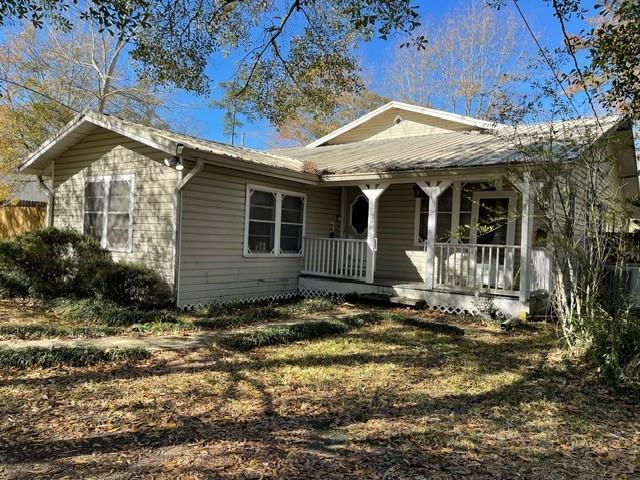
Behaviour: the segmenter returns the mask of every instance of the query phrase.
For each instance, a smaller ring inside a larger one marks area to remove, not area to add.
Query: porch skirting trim
[[[215,305],[234,303],[247,304],[271,301],[292,299],[298,297],[337,296],[356,294],[377,294],[425,301],[425,308],[438,312],[459,315],[486,315],[482,305],[490,301],[497,310],[510,317],[515,317],[529,312],[529,306],[524,304],[515,298],[484,295],[479,297],[471,294],[429,291],[410,287],[406,284],[380,285],[315,277],[300,276],[298,289],[265,296],[248,297],[228,296],[213,298],[208,302],[188,303],[177,306],[182,310],[191,311]]]

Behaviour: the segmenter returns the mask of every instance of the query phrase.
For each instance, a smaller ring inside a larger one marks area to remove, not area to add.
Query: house
[[[44,226],[47,197],[41,189],[37,177],[28,175],[2,176],[0,183],[10,191],[0,208],[0,238],[3,239],[36,229]]]
[[[22,172],[40,176],[48,185],[49,202],[48,223],[57,227],[78,229],[96,237],[115,259],[143,263],[158,270],[173,285],[178,306],[187,308],[226,300],[283,298],[303,292],[376,293],[424,300],[431,307],[453,312],[476,311],[475,292],[491,297],[499,309],[512,316],[529,311],[531,292],[549,288],[550,257],[535,242],[538,228],[528,175],[509,181],[505,170],[519,161],[515,146],[494,132],[499,126],[469,117],[392,101],[305,147],[268,152],[238,147],[143,126],[106,115],[84,111],[30,156],[21,167]],[[613,135],[617,169],[609,179],[614,196],[632,197],[638,194],[638,179],[630,122],[607,118],[603,136]],[[487,218],[486,212],[497,207],[509,213],[501,220]],[[484,223],[492,228],[478,230]]]

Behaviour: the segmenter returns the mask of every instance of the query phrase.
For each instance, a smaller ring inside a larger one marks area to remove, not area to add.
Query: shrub
[[[31,324],[0,324],[0,338],[19,339],[35,339],[60,337],[67,338],[95,337],[115,335],[122,332],[122,329],[106,326],[71,327]]]
[[[149,358],[150,354],[147,350],[137,347],[106,350],[90,347],[56,347],[52,348],[36,347],[29,347],[22,349],[0,349],[0,367],[28,368],[37,367],[45,368],[59,366],[83,366],[121,361],[134,361]]]
[[[272,305],[265,305],[261,306],[253,305],[247,305],[232,304],[228,305],[215,305],[209,308],[207,313],[211,316],[204,318],[199,318],[192,323],[197,327],[205,329],[217,329],[245,325],[249,325],[265,321],[283,318],[286,314]]]
[[[84,299],[80,300],[59,300],[54,303],[54,311],[68,321],[76,323],[93,323],[111,326],[127,326],[138,324],[156,322],[173,323],[177,323],[177,316],[175,312],[168,310],[140,310],[133,308],[123,307],[111,302],[92,299]]]
[[[326,312],[334,309],[338,303],[337,299],[326,297],[318,297],[314,298],[305,298],[282,308],[287,310],[289,314],[309,314]]]
[[[186,330],[192,329],[191,325],[186,323],[177,322],[155,321],[154,322],[134,324],[130,327],[129,331],[131,332],[155,334],[159,334],[169,332],[177,333]]]
[[[29,232],[9,240],[0,242],[0,266],[2,286],[6,293],[21,293],[25,288],[31,296],[50,298],[64,296],[85,296],[89,294],[89,278],[98,266],[108,261],[107,255],[93,238],[68,230],[61,230],[53,228],[46,228]]]
[[[287,344],[298,341],[315,339],[333,335],[337,335],[345,333],[352,329],[373,324],[379,321],[380,316],[375,314],[363,314],[337,319],[314,321],[259,329],[249,332],[243,332],[226,335],[220,340],[221,344],[234,349],[245,351],[264,346]]]
[[[29,287],[25,280],[14,273],[0,270],[0,297],[6,298],[25,297],[29,294]]]
[[[640,319],[629,309],[623,308],[610,315],[601,309],[599,315],[594,315],[586,325],[590,339],[588,353],[597,365],[606,380],[610,384],[640,389]]]
[[[95,273],[91,286],[98,298],[114,302],[121,305],[143,307],[156,307],[169,305],[171,298],[171,289],[165,280],[155,271],[142,265],[126,263],[111,263],[102,265]]]

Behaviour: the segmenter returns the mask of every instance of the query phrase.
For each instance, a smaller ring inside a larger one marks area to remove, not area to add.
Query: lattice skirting
[[[193,311],[210,307],[216,305],[241,304],[249,304],[270,302],[284,300],[289,300],[297,298],[337,297],[341,297],[341,295],[329,292],[325,292],[320,290],[303,290],[299,289],[265,296],[253,297],[224,297],[213,299],[209,302],[191,304],[184,304],[178,307],[184,311]]]
[[[361,284],[357,284],[357,288],[352,284],[341,282],[312,281],[301,284],[299,289],[270,295],[254,297],[220,297],[207,302],[180,305],[180,309],[187,311],[192,311],[206,308],[211,306],[235,303],[242,304],[260,303],[298,298],[325,297],[341,297],[352,294],[359,294],[376,293],[384,295],[405,297],[420,300],[420,308],[436,312],[457,315],[486,316],[489,308],[497,310],[508,316],[518,316],[523,310],[527,312],[529,308],[520,303],[517,299],[505,298],[480,297],[469,294],[450,294],[438,292],[411,291],[401,288],[373,286]]]

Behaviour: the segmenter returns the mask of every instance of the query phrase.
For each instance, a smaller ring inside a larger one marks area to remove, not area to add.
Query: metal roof
[[[522,146],[544,141],[551,129],[559,133],[558,139],[574,140],[597,126],[593,119],[565,122],[547,123],[530,126],[517,130],[507,127],[501,127],[489,132],[458,132],[442,133],[391,139],[371,140],[335,145],[328,145],[311,148],[305,147],[277,149],[272,152],[302,161],[307,169],[315,169],[325,174],[337,174],[391,172],[456,168],[482,167],[515,163],[530,160],[521,153]],[[608,131],[620,122],[618,117],[607,117],[600,120],[603,131]]]
[[[275,153],[265,152],[243,147],[239,147],[169,131],[145,126],[121,119],[117,117],[92,111],[83,111],[52,137],[45,142],[22,163],[19,170],[25,173],[40,174],[49,161],[55,158],[93,132],[98,127],[108,129],[151,146],[170,155],[178,155],[180,150],[184,148],[208,153],[242,161],[272,167],[286,169],[291,171],[302,172],[302,161],[281,156]]]
[[[24,173],[41,175],[48,163],[98,128],[104,128],[129,137],[171,155],[179,155],[182,149],[204,152],[222,158],[222,163],[236,161],[240,164],[251,164],[283,172],[291,172],[307,181],[314,177],[317,182],[320,178],[316,174],[368,173],[414,171],[440,169],[482,167],[508,164],[525,160],[513,138],[518,133],[521,143],[540,141],[551,130],[562,133],[561,138],[581,137],[596,126],[596,119],[581,119],[568,122],[543,123],[518,130],[503,126],[488,131],[451,132],[381,140],[372,140],[336,145],[279,149],[268,152],[231,145],[141,125],[112,116],[86,110],[80,114],[25,160],[20,169]],[[599,136],[615,127],[621,120],[617,117],[605,117],[600,119]],[[565,155],[561,160],[568,160]]]

